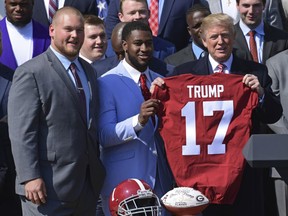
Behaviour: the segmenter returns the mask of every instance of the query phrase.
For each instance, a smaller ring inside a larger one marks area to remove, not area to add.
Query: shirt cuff
[[[143,126],[139,123],[138,118],[139,114],[138,114],[134,116],[133,117],[132,121],[132,125],[133,127],[135,132],[138,132],[143,129]]]
[[[261,105],[264,101],[265,95],[266,94],[263,94],[262,97],[258,97],[258,100]]]

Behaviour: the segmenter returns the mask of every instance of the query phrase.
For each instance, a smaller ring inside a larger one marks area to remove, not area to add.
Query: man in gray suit
[[[268,72],[272,80],[272,84],[271,87],[273,91],[276,95],[280,97],[281,104],[283,108],[283,113],[281,118],[276,123],[267,125],[276,133],[279,134],[288,134],[288,105],[287,94],[288,90],[287,79],[287,70],[288,50],[285,50],[267,60],[266,64],[268,69]],[[278,212],[277,216],[288,216],[288,192],[287,194],[288,188],[287,183],[282,179],[280,175],[275,168],[272,168],[271,176],[273,180],[275,188],[276,199]]]
[[[49,30],[51,38],[51,45],[47,51],[17,68],[12,83],[8,104],[8,116],[9,132],[17,174],[16,185],[16,193],[21,196],[23,215],[52,215],[95,216],[97,199],[103,183],[105,172],[99,158],[99,150],[97,140],[96,118],[98,105],[96,79],[92,68],[87,62],[77,57],[84,38],[84,20],[82,15],[77,9],[70,7],[64,7],[56,12]]]

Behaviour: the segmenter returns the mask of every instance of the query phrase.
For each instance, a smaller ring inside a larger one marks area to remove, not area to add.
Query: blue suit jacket
[[[157,195],[159,196],[171,189],[172,183],[171,173],[167,165],[164,150],[164,146],[157,129],[153,124],[151,118],[142,130],[136,133],[132,125],[132,118],[140,112],[141,105],[144,101],[140,88],[132,79],[121,62],[118,66],[109,71],[102,77],[98,79],[100,94],[99,132],[100,143],[102,147],[101,158],[105,167],[108,171],[102,191],[102,196],[106,198],[109,197],[114,187],[122,181],[128,178],[137,178],[142,179],[148,183],[154,189],[156,178],[156,171],[158,172],[163,193]],[[150,79],[153,80],[160,75],[150,71],[149,74]]]
[[[110,70],[118,65],[120,61],[118,59],[116,55],[109,57],[98,62],[92,65],[94,67],[97,79],[99,77]],[[168,76],[172,74],[174,70],[174,66],[173,66],[162,61],[154,57],[153,57],[150,63],[149,64],[149,68],[153,71],[154,71],[163,76]]]
[[[15,56],[13,52],[13,51],[6,24],[6,17],[0,21],[0,26],[2,33],[2,44],[3,52],[1,56],[0,57],[0,62],[14,70],[18,67]],[[33,53],[32,57],[34,57],[42,53],[49,47],[50,43],[50,38],[48,28],[45,27],[33,20],[32,19],[33,25]]]
[[[176,50],[179,50],[187,46],[189,41],[190,37],[187,30],[186,15],[186,11],[194,4],[194,0],[165,0],[164,4],[158,32],[158,36],[173,43],[176,47]],[[108,9],[108,14],[106,20],[106,31],[108,38],[110,38],[114,27],[120,21],[118,17],[118,13],[120,9],[120,0],[111,0]]]

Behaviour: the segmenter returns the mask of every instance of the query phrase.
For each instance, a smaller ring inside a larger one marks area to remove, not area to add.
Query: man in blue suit
[[[159,14],[161,14],[159,25],[158,34],[157,36],[173,43],[176,47],[177,51],[187,46],[189,41],[190,37],[187,31],[185,12],[197,1],[191,0],[159,0]],[[111,0],[108,9],[108,14],[106,20],[106,28],[108,39],[111,35],[112,31],[114,27],[119,21],[118,14],[120,11],[120,4],[121,0]],[[150,0],[147,0],[148,5],[150,5]]]
[[[3,48],[4,52],[0,58],[0,62],[14,70],[21,64],[45,51],[49,47],[50,43],[50,39],[48,29],[32,19],[32,12],[33,8],[34,0],[20,0],[16,1],[10,0],[5,1],[6,16],[0,22],[0,27],[2,30],[2,38]]]
[[[143,180],[149,184],[159,198],[172,188],[173,180],[171,173],[166,161],[163,142],[157,130],[157,118],[155,115],[159,105],[159,100],[151,99],[144,100],[139,83],[139,79],[145,75],[147,79],[145,83],[148,87],[154,79],[160,76],[149,69],[148,64],[152,56],[153,49],[152,40],[152,33],[148,25],[142,22],[136,21],[128,23],[124,28],[122,35],[125,58],[118,66],[109,71],[102,77],[98,79],[100,95],[99,132],[99,139],[102,147],[101,158],[105,167],[108,171],[101,194],[103,205],[103,209],[106,216],[110,215],[109,208],[109,197],[113,189],[121,182],[129,178],[138,178]]]
[[[96,74],[97,77],[99,77],[105,73],[118,65],[120,61],[124,59],[125,55],[122,45],[122,33],[124,26],[128,23],[126,22],[121,22],[117,24],[113,30],[111,40],[112,46],[114,51],[116,55],[101,60],[93,64]],[[173,73],[174,67],[173,65],[167,64],[159,59],[153,56],[150,62],[149,63],[149,68],[153,71],[158,71],[156,72],[163,76],[168,76],[168,75]]]

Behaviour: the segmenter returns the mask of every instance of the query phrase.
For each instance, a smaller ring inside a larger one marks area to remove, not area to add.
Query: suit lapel
[[[164,2],[163,9],[160,22],[159,26],[158,35],[160,35],[163,30],[168,18],[170,14],[170,12],[174,3],[175,0],[165,0]]]
[[[49,47],[48,50],[46,52],[48,59],[50,63],[50,67],[52,68],[54,72],[58,74],[58,75],[64,83],[70,93],[71,93],[73,101],[78,110],[80,115],[81,115],[82,119],[85,123],[86,125],[86,117],[82,111],[81,112],[82,109],[80,104],[80,100],[75,87],[67,72],[62,64]]]
[[[36,37],[38,36],[36,35],[40,33],[37,33],[39,31],[37,27],[36,26],[35,21],[32,21],[33,25],[33,57],[34,57],[40,54],[43,50],[44,44],[44,40],[40,37]]]
[[[266,61],[269,57],[272,49],[273,43],[273,41],[271,37],[270,36],[269,32],[270,32],[269,28],[265,23],[264,25],[264,33],[265,31],[264,40],[263,51],[262,62],[266,62]]]
[[[117,74],[119,75],[121,80],[129,89],[135,96],[136,100],[140,103],[142,103],[144,99],[143,98],[140,88],[134,81],[130,75],[121,62],[120,62],[118,66],[116,67],[119,67],[118,71],[122,71]],[[130,79],[127,79],[128,78]]]
[[[237,56],[241,57],[242,58],[247,59],[252,61],[253,59],[251,54],[247,43],[244,35],[239,25],[239,21],[235,26],[236,32],[236,36],[235,41],[238,45],[235,50]]]
[[[2,36],[3,40],[1,40],[6,42],[4,43],[2,43],[2,47],[3,51],[4,51],[0,57],[0,60],[3,64],[5,61],[5,65],[6,65],[14,70],[15,69],[16,69],[18,65],[17,64],[15,56],[13,52],[12,47],[8,33],[6,23],[6,18],[2,19],[0,26],[1,25]]]

